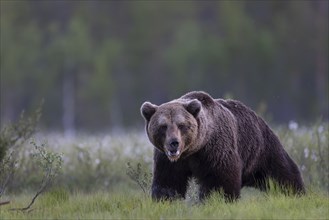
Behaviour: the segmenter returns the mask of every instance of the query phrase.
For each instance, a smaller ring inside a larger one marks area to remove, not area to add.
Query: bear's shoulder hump
[[[210,106],[215,103],[213,98],[207,93],[202,91],[192,91],[182,96],[181,99],[191,99],[189,100],[195,99],[199,100],[202,104],[204,106]]]

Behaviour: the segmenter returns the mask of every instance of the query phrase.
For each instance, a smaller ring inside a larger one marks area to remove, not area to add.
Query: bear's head
[[[191,100],[181,101],[175,100],[158,106],[145,101],[141,108],[141,112],[146,122],[146,131],[151,142],[156,148],[166,154],[170,161],[177,161],[184,152],[187,153],[192,150],[191,145],[196,141],[198,134],[198,119],[202,106],[200,101],[196,99]]]

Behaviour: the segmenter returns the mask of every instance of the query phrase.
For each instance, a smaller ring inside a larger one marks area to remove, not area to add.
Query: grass
[[[10,211],[7,209],[26,205],[30,199],[30,195],[20,195],[15,198],[10,205],[1,206],[1,219],[134,219],[138,218],[149,219],[236,219],[329,219],[329,197],[318,192],[309,192],[306,196],[298,197],[287,197],[281,194],[271,193],[267,194],[252,190],[244,189],[240,201],[233,203],[225,203],[221,195],[215,193],[207,200],[203,203],[196,203],[187,199],[170,202],[153,202],[149,196],[136,192],[99,192],[90,194],[78,193],[71,194],[61,190],[50,191],[41,197],[35,205],[33,210],[28,213],[24,213],[19,211]]]

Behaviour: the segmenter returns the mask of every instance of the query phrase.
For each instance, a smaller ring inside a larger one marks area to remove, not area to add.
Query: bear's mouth
[[[166,152],[168,159],[172,162],[174,162],[178,160],[180,156],[181,151],[178,149],[176,150],[166,150]]]

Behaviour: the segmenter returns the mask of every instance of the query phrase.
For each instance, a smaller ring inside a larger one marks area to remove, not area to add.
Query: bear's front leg
[[[217,181],[212,184],[211,183],[201,184],[199,194],[199,199],[202,201],[207,198],[210,194],[211,193],[216,191],[220,192],[222,189],[225,197],[226,202],[227,201],[230,202],[234,201],[240,197],[241,184],[242,183],[237,181],[227,182],[223,183],[222,181]]]
[[[240,197],[241,185],[241,172],[240,168],[238,164],[233,164],[229,167],[218,166],[219,169],[207,175],[200,181],[201,183],[199,195],[200,200],[203,200],[208,197],[211,192],[218,191],[223,191],[226,201],[230,202],[234,201]]]
[[[156,150],[155,149],[154,158],[154,168],[153,172],[152,193],[152,199],[157,201],[162,200],[171,200],[179,198],[185,198],[186,191],[187,189],[188,179],[191,175],[191,174],[185,165],[180,161],[174,162],[170,162],[166,155]]]

